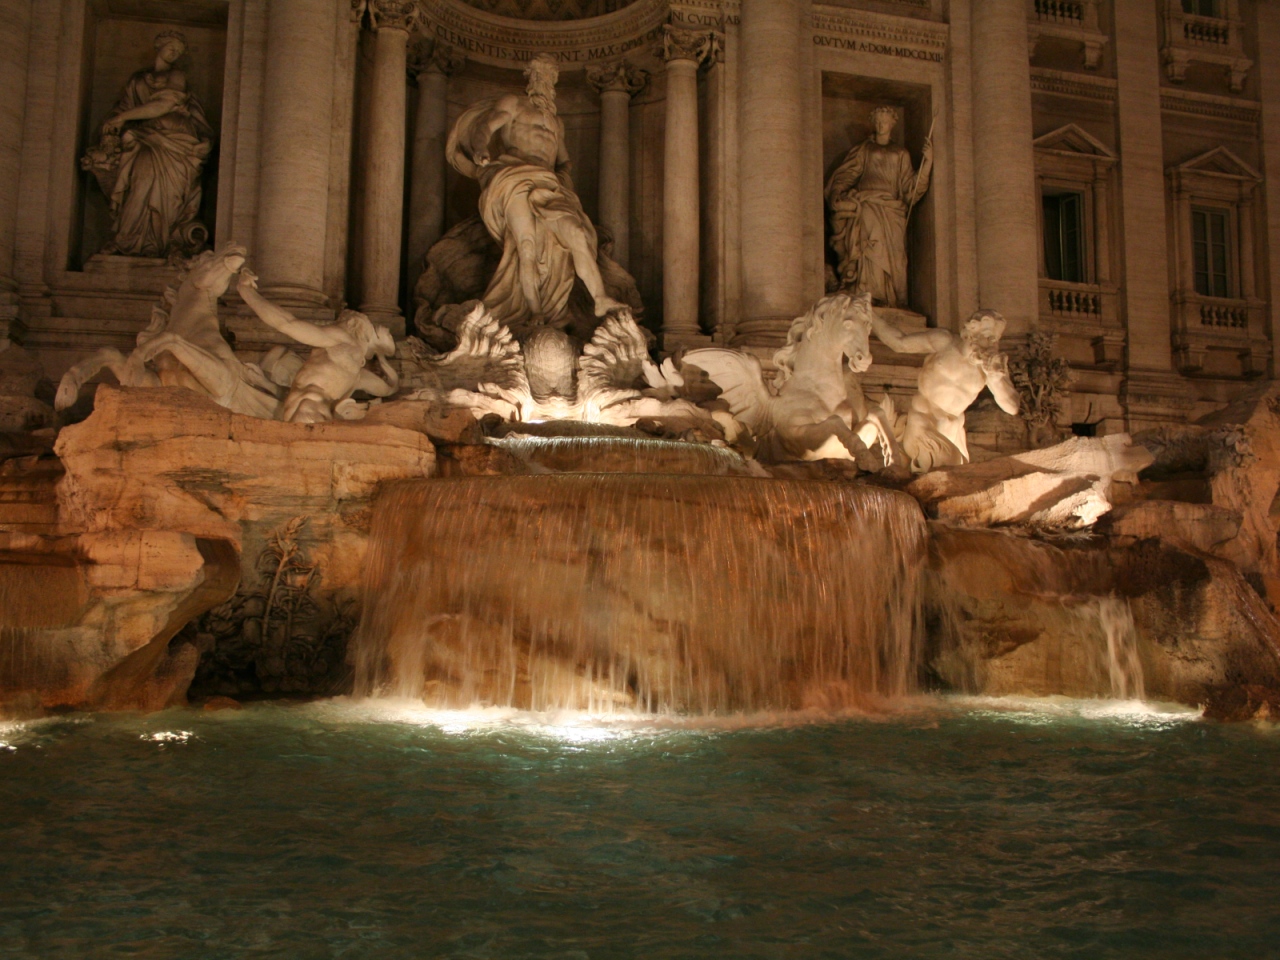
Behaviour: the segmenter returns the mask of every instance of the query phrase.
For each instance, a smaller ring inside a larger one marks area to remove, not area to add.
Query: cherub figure
[[[247,269],[242,269],[238,281],[239,294],[264,323],[294,340],[313,347],[311,354],[294,373],[279,418],[288,422],[314,423],[335,419],[360,419],[368,407],[351,399],[359,391],[375,397],[389,397],[399,388],[399,377],[389,361],[396,349],[390,333],[385,327],[375,325],[363,314],[345,309],[335,324],[323,326],[300,320],[286,310],[266,300],[257,289],[257,276]],[[262,366],[274,375],[281,365],[286,365],[285,348],[278,347],[265,357]],[[376,357],[382,376],[366,368],[368,362]]]
[[[908,333],[876,312],[873,319],[873,331],[884,344],[899,353],[928,354],[920,370],[917,392],[904,419],[896,432],[911,462],[912,472],[923,473],[941,467],[958,465],[970,462],[965,430],[965,412],[985,387],[989,389],[1000,408],[1014,416],[1019,410],[1019,395],[1009,375],[1007,356],[999,352],[999,342],[1007,322],[997,311],[982,310],[970,316],[959,335],[943,329],[929,329]]]

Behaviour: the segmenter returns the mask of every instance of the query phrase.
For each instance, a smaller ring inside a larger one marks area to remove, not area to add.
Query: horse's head
[[[217,296],[224,294],[228,288],[232,277],[241,269],[247,257],[247,250],[241,245],[231,242],[225,244],[216,251],[206,251],[187,262],[181,281]]]
[[[872,327],[872,305],[870,293],[851,295],[847,293],[838,293],[819,300],[812,312],[816,322],[825,326],[838,343],[843,355],[848,358],[850,368],[857,373],[865,372],[871,364],[870,335]]]

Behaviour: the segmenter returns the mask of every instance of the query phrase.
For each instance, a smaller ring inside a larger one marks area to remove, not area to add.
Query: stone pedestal
[[[804,197],[803,98],[801,40],[801,3],[797,0],[742,0],[740,29],[739,134],[741,209],[742,319],[735,328],[735,345],[781,346],[793,319],[804,311],[804,215],[807,208]]]
[[[972,4],[973,142],[980,308],[999,310],[1008,320],[1007,334],[1016,335],[1032,329],[1038,318],[1038,267],[1040,243],[1033,142],[1029,58],[1027,42],[1027,9],[1024,0],[981,0]]]
[[[273,0],[268,11],[257,238],[253,254],[261,279],[261,291],[270,299],[291,306],[324,306],[323,273],[325,260],[333,96],[332,78],[338,10],[335,0]]]
[[[663,348],[669,351],[676,347],[705,341],[698,324],[700,247],[700,213],[697,73],[701,62],[710,50],[710,35],[667,27],[665,37],[666,80],[667,86],[664,170],[663,267]]]
[[[448,132],[447,97],[448,77],[463,67],[464,59],[451,48],[433,41],[426,41],[414,48],[410,70],[417,76],[418,96],[413,135],[407,250],[407,275],[409,290],[413,289],[424,268],[425,255],[443,233],[445,217],[445,188],[447,173],[445,150]]]
[[[0,341],[19,332],[17,322],[17,284],[14,278],[14,260],[19,191],[20,168],[26,95],[29,35],[32,6],[31,0],[0,0],[0,88],[6,92],[0,102]]]
[[[631,98],[643,88],[647,80],[647,74],[630,66],[624,59],[588,70],[588,80],[600,95],[601,113],[599,165],[598,225],[606,227],[613,238],[612,258],[626,269],[629,265],[630,211],[630,130],[629,115]]]
[[[409,32],[417,15],[416,8],[389,0],[374,0],[369,7],[375,35],[375,44],[368,138],[364,159],[365,194],[363,215],[362,258],[363,296],[361,310],[375,322],[386,323],[403,336],[403,321],[399,305],[404,186],[407,51]]]

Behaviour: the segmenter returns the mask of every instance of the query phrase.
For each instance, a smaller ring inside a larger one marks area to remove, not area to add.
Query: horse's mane
[[[777,370],[775,384],[780,386],[788,381],[794,373],[795,356],[813,329],[834,322],[838,322],[857,311],[858,298],[842,292],[820,298],[808,312],[794,320],[789,329],[785,345],[775,353],[773,360]]]

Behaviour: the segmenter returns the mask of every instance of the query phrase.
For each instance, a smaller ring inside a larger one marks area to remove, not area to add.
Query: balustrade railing
[[[1085,3],[1080,0],[1035,0],[1034,8],[1038,20],[1073,25],[1083,25],[1086,17]]]
[[[1231,22],[1224,19],[1187,14],[1183,14],[1182,33],[1187,42],[1199,45],[1216,45],[1227,47],[1232,46]]]
[[[1102,295],[1095,291],[1058,288],[1050,288],[1047,292],[1051,313],[1056,316],[1076,318],[1087,318],[1102,317]]]
[[[1247,304],[1226,304],[1201,302],[1199,306],[1199,314],[1200,322],[1203,326],[1232,328],[1237,329],[1247,329],[1249,325],[1249,309]]]

